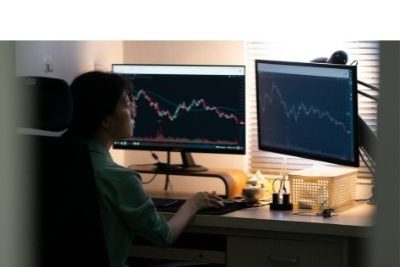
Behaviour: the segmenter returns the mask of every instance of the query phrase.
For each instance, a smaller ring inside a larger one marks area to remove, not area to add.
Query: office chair
[[[110,266],[106,246],[101,218],[97,191],[88,148],[84,144],[58,136],[67,127],[72,113],[72,104],[68,84],[64,81],[59,79],[40,77],[19,77],[19,93],[23,102],[23,106],[30,106],[33,116],[24,120],[25,124],[19,129],[25,129],[19,136],[24,142],[28,142],[30,147],[28,161],[34,161],[32,173],[36,206],[34,236],[37,260],[36,265],[46,267],[55,266],[60,267],[91,266],[106,267]],[[55,132],[55,136],[48,133]],[[37,131],[30,131],[26,129],[32,129]]]
[[[24,133],[36,135],[48,135],[55,136],[67,128],[72,116],[72,103],[71,94],[67,82],[63,80],[54,78],[27,76],[25,77],[17,77],[18,87],[19,105],[24,112],[18,129],[20,133]]]

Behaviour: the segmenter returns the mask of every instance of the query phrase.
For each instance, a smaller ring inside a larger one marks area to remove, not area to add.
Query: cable
[[[364,82],[359,80],[357,80],[357,84],[358,83],[374,91],[375,91],[379,92],[379,88],[370,84]]]
[[[358,60],[354,60],[349,64],[352,65],[357,66],[358,64]]]
[[[156,172],[150,179],[146,181],[142,181],[142,184],[148,184],[152,182],[156,177],[158,175]]]
[[[134,164],[128,165],[128,168],[131,169],[135,170],[135,168],[133,167],[138,166],[144,166],[153,165],[153,163],[146,163],[142,164]]]
[[[282,162],[280,172],[281,182],[278,193],[280,194],[282,189],[283,189],[284,193],[287,193],[286,185],[287,167],[287,157],[284,157]]]
[[[134,169],[135,166],[144,166],[151,165],[154,163],[146,163],[142,164],[132,164],[128,166],[128,168],[133,169]],[[160,162],[158,156],[152,151],[150,151],[151,154],[153,158],[154,159],[158,162]]]
[[[169,179],[169,174],[168,176],[167,174],[168,178],[166,176],[166,184],[164,190],[168,190],[169,187],[171,191],[172,189],[173,191],[173,185],[170,178]]]
[[[158,162],[160,162],[158,156],[152,151],[150,151],[151,154],[153,158],[154,159]]]
[[[167,188],[170,187],[172,191],[172,184],[169,177],[169,174],[166,174],[166,178],[164,186],[164,189],[165,191],[169,189]],[[158,162],[156,163],[161,163],[157,155],[152,151],[150,151],[151,154],[154,160],[155,159]],[[170,153],[171,152],[167,151],[167,161],[166,165],[168,166],[170,163]],[[149,182],[150,182],[156,177],[152,177]]]
[[[364,163],[370,172],[374,177],[375,174],[375,165],[372,159],[367,156],[368,154],[364,149],[365,148],[360,147],[359,150],[363,153],[360,153],[361,158]],[[367,161],[366,156],[368,159]]]
[[[375,165],[372,159],[370,157],[369,159],[368,154],[361,146],[359,149],[362,153],[360,153],[361,158],[365,165],[373,176],[372,183],[372,194],[370,198],[364,199],[357,199],[354,201],[366,201],[373,202],[375,197],[375,194],[373,189],[374,185],[375,167]],[[367,161],[367,159],[364,157],[368,157]],[[369,163],[368,161],[369,160]]]

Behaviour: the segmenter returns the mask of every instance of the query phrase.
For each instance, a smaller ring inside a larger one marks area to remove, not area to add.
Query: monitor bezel
[[[261,60],[257,59],[255,62],[256,94],[257,118],[257,127],[258,146],[259,150],[272,152],[282,154],[304,158],[336,164],[355,167],[359,167],[359,151],[358,146],[359,146],[358,114],[357,79],[357,66],[353,65],[344,65],[324,63],[302,62],[271,60]],[[352,89],[353,99],[352,105],[353,109],[353,142],[354,160],[345,160],[333,157],[316,154],[297,151],[292,149],[280,148],[263,144],[261,142],[261,133],[260,129],[261,121],[259,97],[260,92],[259,77],[259,64],[269,64],[291,66],[298,66],[322,68],[345,69],[351,70],[353,83]]]
[[[242,155],[246,154],[246,92],[246,65],[236,65],[198,64],[131,64],[127,63],[127,64],[121,63],[123,64],[112,64],[111,72],[115,73],[119,73],[114,71],[114,66],[132,66],[169,67],[217,67],[215,68],[224,67],[230,67],[239,68],[243,69],[243,76],[244,80],[243,85],[243,118],[244,122],[243,131],[243,148],[236,150],[228,150],[220,148],[205,148],[183,147],[174,146],[171,142],[170,145],[160,146],[145,144],[138,146],[129,146],[121,145],[115,142],[113,144],[114,149],[132,150],[155,151],[175,152],[188,153],[208,153],[223,154]]]

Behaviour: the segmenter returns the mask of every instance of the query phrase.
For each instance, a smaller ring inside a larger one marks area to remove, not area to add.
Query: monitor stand
[[[192,156],[190,152],[181,152],[182,162],[183,163],[181,166],[182,170],[189,172],[207,171],[207,168],[204,167],[200,165],[196,165]]]
[[[225,189],[225,196],[229,198],[237,197],[242,196],[242,189],[246,186],[247,182],[247,176],[242,170],[234,169],[210,169],[206,171],[186,171],[183,169],[159,169],[155,168],[155,165],[151,164],[149,165],[132,165],[128,167],[140,173],[161,174],[166,175],[166,179],[164,187],[164,190],[167,190],[168,180],[170,175],[177,176],[198,177],[211,178],[215,178],[219,179],[223,182]]]
[[[192,156],[190,152],[181,152],[182,164],[170,164],[170,152],[168,152],[168,157],[167,162],[169,163],[157,162],[155,165],[155,169],[158,171],[177,171],[192,172],[196,172],[207,171],[208,169],[203,166],[199,165],[196,165]]]

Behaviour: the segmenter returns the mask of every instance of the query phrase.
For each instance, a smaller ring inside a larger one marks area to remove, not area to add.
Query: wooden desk
[[[315,267],[320,266],[329,267],[364,266],[365,249],[370,233],[375,206],[362,204],[339,213],[339,215],[324,219],[320,216],[307,216],[293,215],[291,211],[270,211],[268,206],[237,211],[222,216],[210,215],[197,215],[188,227],[186,233],[198,235],[200,240],[210,238],[209,243],[218,243],[212,239],[219,237],[220,248],[209,249],[206,244],[203,248],[196,246],[194,248],[184,247],[157,248],[150,246],[134,246],[131,251],[131,256],[140,257],[165,258],[211,262],[222,266],[235,267],[250,266],[255,267],[260,266],[300,266]],[[161,213],[167,218],[171,217],[172,213]],[[193,238],[193,243],[198,242]]]

